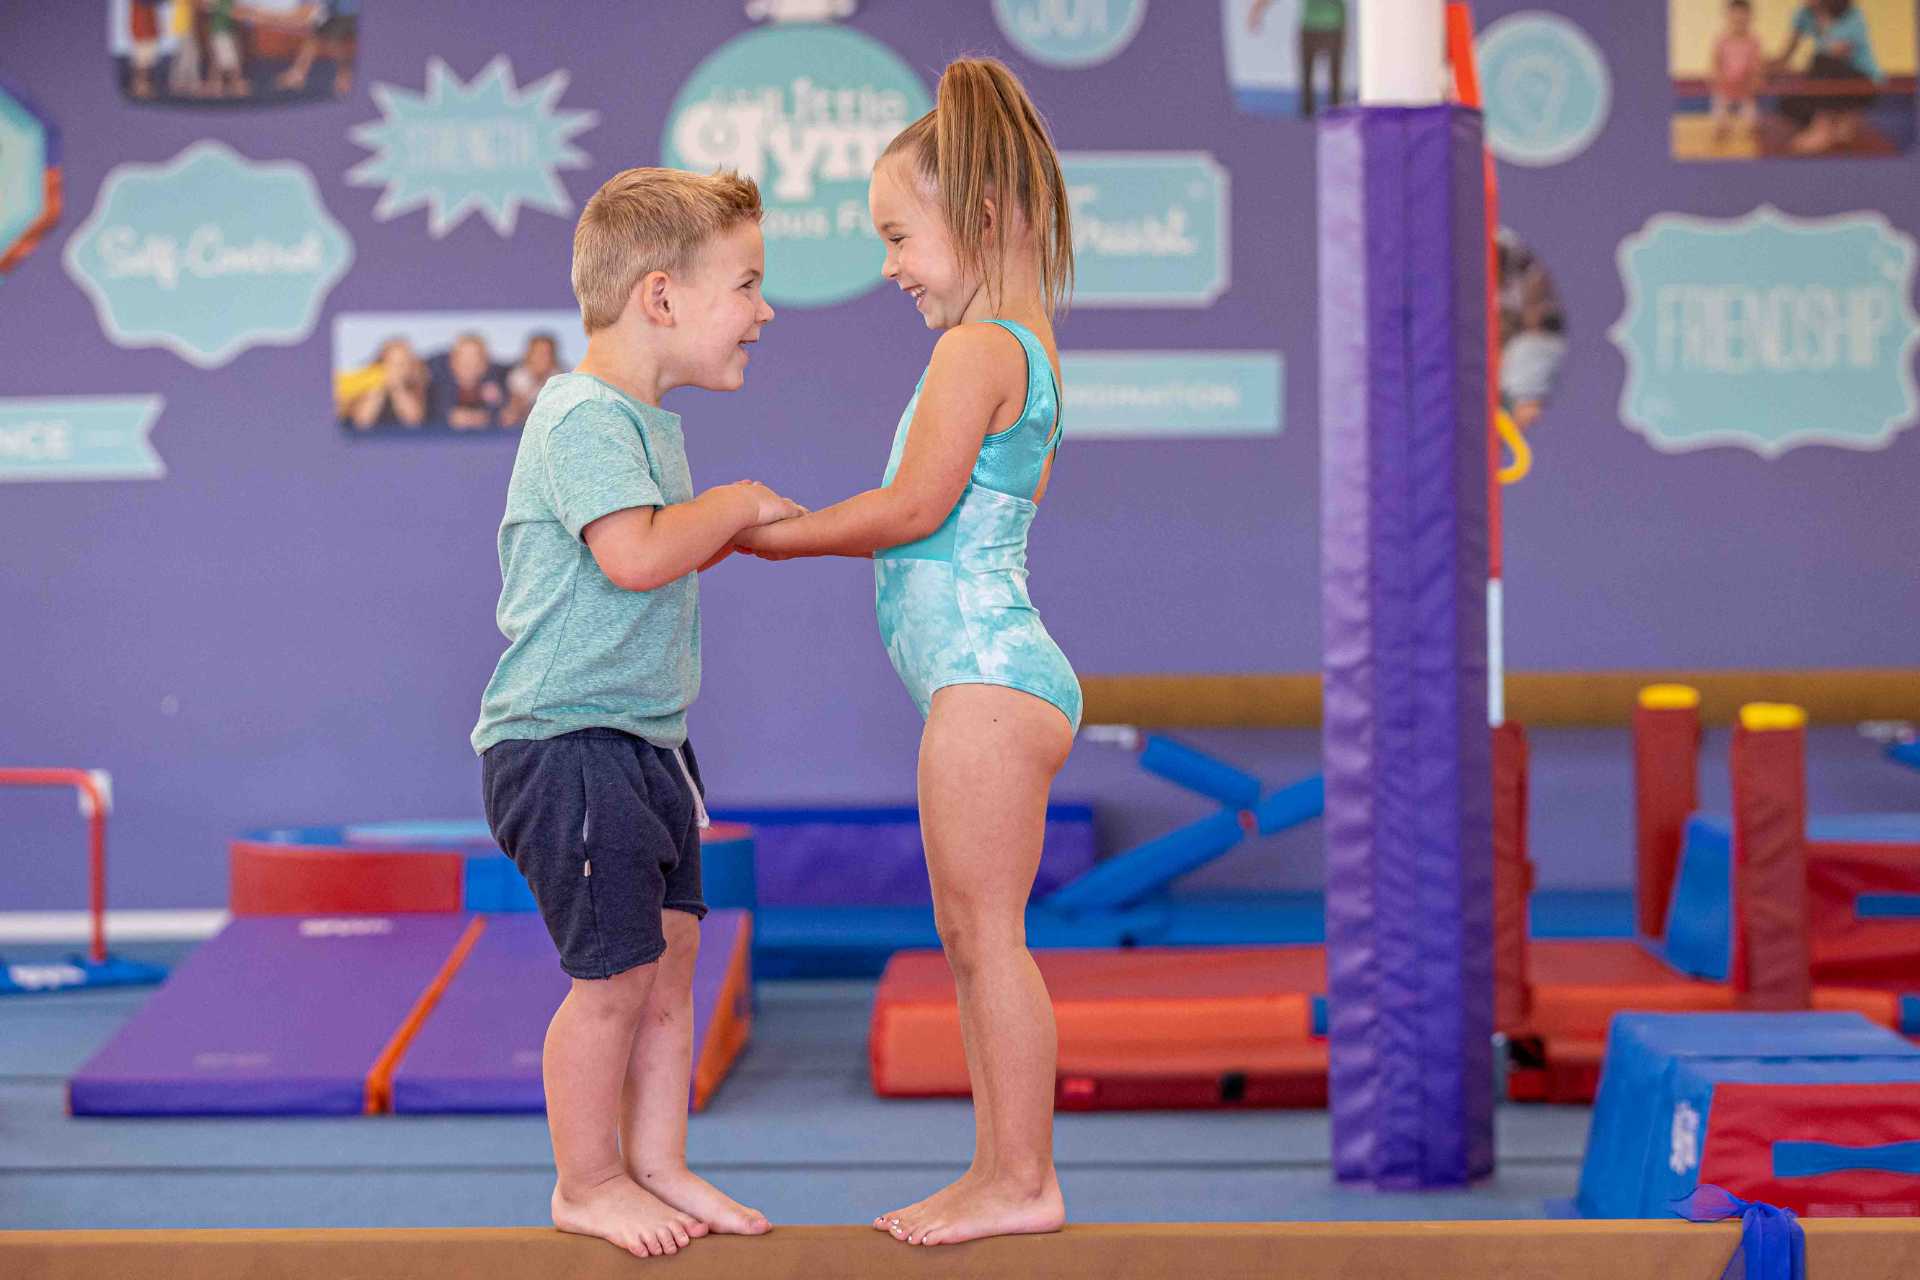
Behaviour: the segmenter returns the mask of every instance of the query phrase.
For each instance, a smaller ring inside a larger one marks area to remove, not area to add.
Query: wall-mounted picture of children
[[[120,89],[130,101],[143,104],[230,106],[271,106],[346,98],[355,84],[361,0],[108,0],[108,43]]]
[[[1910,150],[1915,136],[1916,7],[1911,0],[1669,0],[1669,60],[1674,98],[1671,132],[1673,158],[1698,161],[1847,156],[1897,156]]]

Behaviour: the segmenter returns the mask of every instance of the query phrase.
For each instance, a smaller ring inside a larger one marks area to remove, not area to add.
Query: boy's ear
[[[656,271],[646,274],[636,285],[629,304],[638,306],[643,317],[651,323],[666,325],[672,325],[675,319],[670,293],[671,279],[665,271]]]

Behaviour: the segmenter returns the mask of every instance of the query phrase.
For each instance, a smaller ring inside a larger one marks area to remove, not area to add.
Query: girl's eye
[[[899,244],[904,240],[904,236],[893,236],[888,238],[890,243],[895,244]]]

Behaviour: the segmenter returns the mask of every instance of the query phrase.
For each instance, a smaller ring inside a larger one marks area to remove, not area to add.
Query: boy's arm
[[[584,527],[581,534],[606,578],[624,590],[650,591],[720,561],[742,531],[769,519],[782,519],[800,509],[764,486],[749,481],[711,488],[689,502],[657,507],[647,506],[625,508],[595,519]]]
[[[966,487],[986,432],[1010,397],[1025,394],[1025,361],[1017,340],[996,325],[965,325],[949,331],[937,343],[910,429],[906,451],[892,483],[815,512],[750,530],[738,540],[741,547],[770,558],[831,555],[861,557],[928,536],[947,518]]]

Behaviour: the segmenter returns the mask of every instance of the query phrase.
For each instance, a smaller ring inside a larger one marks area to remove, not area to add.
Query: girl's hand
[[[783,541],[776,522],[742,531],[735,539],[734,548],[740,552],[766,560],[776,562],[792,558],[794,553],[781,547]]]

